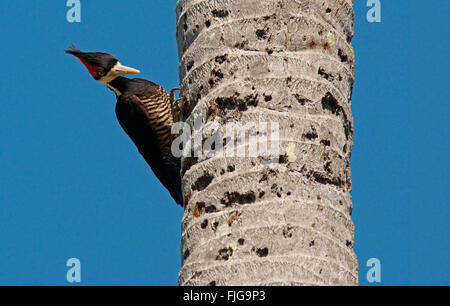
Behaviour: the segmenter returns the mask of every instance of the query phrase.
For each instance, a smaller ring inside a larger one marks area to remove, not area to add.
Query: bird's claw
[[[182,95],[181,90],[180,88],[175,88],[170,91],[170,96],[172,108],[172,110],[174,122],[183,121],[185,121],[189,115],[191,111],[191,105],[190,100],[189,98]],[[180,92],[180,97],[176,100],[175,95],[176,90]]]

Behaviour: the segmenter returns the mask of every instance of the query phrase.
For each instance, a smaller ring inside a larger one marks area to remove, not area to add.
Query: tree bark
[[[353,144],[353,120],[350,107],[354,72],[354,53],[350,43],[353,33],[353,0],[177,0],[177,35],[182,95],[191,100],[192,108],[187,122],[193,127],[195,116],[200,116],[205,130],[194,132],[193,138],[200,135],[204,142],[213,121],[223,127],[228,123],[277,122],[279,126],[279,155],[274,166],[268,167],[264,157],[228,157],[218,154],[182,158],[182,174],[185,199],[185,212],[182,221],[182,266],[179,276],[179,285],[356,285],[358,281],[357,259],[353,249],[354,239],[354,227],[351,217],[352,205],[349,161]]]

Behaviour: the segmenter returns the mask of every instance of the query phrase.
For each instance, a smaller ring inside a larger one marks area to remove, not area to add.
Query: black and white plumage
[[[122,76],[133,73],[140,73],[135,69],[121,65],[113,55],[99,52],[82,52],[74,47],[65,52],[76,56],[84,64],[94,79],[104,83],[117,95],[116,116],[121,126],[135,144],[139,151],[160,181],[167,189],[178,205],[183,205],[183,198],[181,188],[180,165],[180,158],[176,158],[171,152],[172,142],[176,136],[171,133],[171,129],[174,123],[172,108],[173,98],[160,86],[152,82],[139,78],[129,79]]]

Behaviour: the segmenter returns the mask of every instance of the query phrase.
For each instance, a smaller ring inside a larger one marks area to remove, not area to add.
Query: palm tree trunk
[[[214,121],[220,129],[229,123],[279,123],[279,154],[276,165],[268,168],[265,157],[226,157],[222,154],[183,158],[182,171],[185,200],[185,211],[182,223],[182,268],[179,274],[179,285],[354,285],[358,283],[356,256],[353,249],[354,227],[351,217],[352,205],[349,161],[353,144],[353,121],[350,107],[354,72],[354,53],[350,43],[353,33],[353,0],[177,0],[177,37],[180,61],[181,92],[191,101],[193,108],[187,123],[194,125],[194,115],[201,116],[203,131],[195,131],[193,138],[198,137],[205,138]]]

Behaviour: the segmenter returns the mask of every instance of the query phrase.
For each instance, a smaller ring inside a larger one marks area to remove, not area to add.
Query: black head
[[[128,67],[121,65],[114,55],[106,53],[98,52],[82,52],[73,46],[68,49],[70,50],[65,50],[66,53],[71,54],[77,57],[86,67],[93,78],[104,83],[108,83],[118,77],[123,75],[135,73],[139,73],[140,71],[133,68]]]

